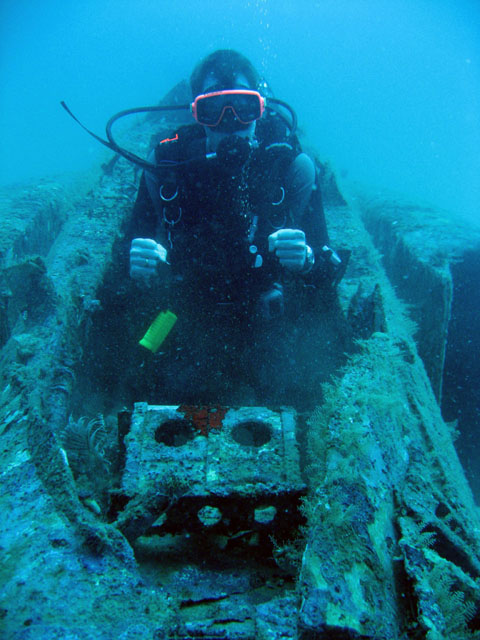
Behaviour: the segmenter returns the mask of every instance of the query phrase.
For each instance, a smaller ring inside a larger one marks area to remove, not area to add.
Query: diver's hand
[[[274,252],[283,267],[291,271],[299,272],[304,269],[307,255],[308,248],[305,239],[305,234],[302,230],[296,229],[281,229],[269,235],[268,240],[269,251]]]
[[[167,262],[167,251],[163,246],[152,239],[136,238],[131,242],[130,257],[130,276],[135,279],[145,279],[147,280],[156,275],[159,264]]]

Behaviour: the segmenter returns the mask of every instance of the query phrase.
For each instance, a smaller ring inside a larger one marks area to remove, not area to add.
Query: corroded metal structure
[[[146,534],[213,532],[231,536],[248,530],[249,534],[285,535],[296,528],[301,520],[299,513],[299,499],[305,492],[306,486],[300,474],[300,463],[295,434],[296,420],[293,410],[274,411],[259,407],[157,406],[138,403],[132,416],[129,431],[125,438],[126,460],[122,476],[121,491],[134,504],[123,509],[115,524],[131,539]],[[139,521],[138,510],[144,506],[144,517]]]
[[[131,420],[121,404],[128,393],[143,403],[137,339],[156,307],[136,309],[136,325],[127,302],[132,294],[121,270],[122,231],[130,215],[139,175],[120,159],[68,187],[51,181],[4,191],[0,203],[3,231],[0,247],[1,286],[0,503],[5,517],[0,533],[3,552],[1,621],[4,638],[232,638],[243,640],[279,638],[468,639],[479,628],[480,526],[478,510],[453,444],[455,427],[441,417],[448,364],[446,334],[452,327],[453,292],[461,287],[461,264],[480,251],[480,233],[469,224],[450,226],[446,239],[444,214],[376,199],[340,198],[331,175],[325,172],[325,204],[333,245],[352,248],[352,258],[333,305],[318,309],[318,330],[337,334],[348,356],[341,367],[326,340],[318,408],[306,417],[287,409],[232,409],[226,429],[191,435],[191,415],[183,413],[185,442],[176,448],[183,431],[164,427],[166,421],[178,418],[178,407],[159,409],[151,424],[144,420],[149,405],[139,404]],[[131,131],[132,141],[146,148],[149,120]],[[232,444],[235,425],[254,422],[259,430],[243,427],[243,441]],[[268,431],[268,442],[251,444]],[[253,476],[249,492],[245,469]],[[90,420],[100,411],[104,422]],[[145,437],[156,441],[149,450]]]

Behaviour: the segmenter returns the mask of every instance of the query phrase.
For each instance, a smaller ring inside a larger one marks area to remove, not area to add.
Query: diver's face
[[[246,124],[239,121],[231,109],[226,109],[220,122],[215,127],[205,126],[208,140],[214,143],[215,148],[221,138],[230,135],[236,135],[248,138],[254,137],[256,121]],[[227,89],[251,89],[245,75],[241,73],[234,75],[233,87],[221,87],[220,82],[212,72],[205,79],[202,86],[202,93],[207,93]]]

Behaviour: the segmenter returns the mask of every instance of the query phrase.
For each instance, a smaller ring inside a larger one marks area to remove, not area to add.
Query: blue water
[[[480,2],[473,0],[191,0],[185,3],[168,0],[1,0],[0,9],[0,184],[88,168],[106,153],[73,122],[58,105],[63,98],[86,124],[101,134],[107,118],[120,109],[156,102],[179,79],[187,76],[199,58],[217,48],[233,47],[248,55],[270,82],[277,96],[289,101],[297,110],[301,126],[323,160],[329,161],[339,175],[378,190],[389,190],[463,214],[480,217]]]

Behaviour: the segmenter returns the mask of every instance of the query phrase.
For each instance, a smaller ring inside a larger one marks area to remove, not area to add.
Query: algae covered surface
[[[462,259],[462,234],[452,255],[443,253],[441,265],[415,249],[421,235],[409,233],[413,212],[397,225],[388,204],[345,203],[325,183],[326,210],[333,243],[353,250],[350,264],[333,300],[318,300],[305,336],[324,336],[315,381],[316,409],[296,413],[294,399],[285,398],[289,411],[273,406],[250,413],[237,442],[219,428],[220,407],[183,407],[182,412],[203,427],[192,434],[189,421],[170,437],[178,446],[173,454],[152,426],[149,446],[141,422],[132,425],[132,401],[146,403],[153,364],[136,344],[154,312],[157,299],[143,305],[136,289],[124,278],[124,230],[132,211],[139,175],[121,159],[73,187],[52,181],[3,194],[0,213],[5,222],[1,245],[0,358],[0,403],[1,609],[2,638],[19,638],[259,638],[472,638],[478,629],[479,513],[453,443],[457,428],[442,417],[442,384],[445,365],[445,332],[450,325],[449,267]],[[443,293],[441,315],[416,304],[415,283],[401,282],[381,253],[389,241],[410,265],[421,255],[417,273]],[[283,411],[275,437],[265,436],[265,414]],[[422,218],[422,232],[431,245],[437,218]],[[241,487],[234,485],[238,463],[244,474]],[[155,463],[155,447],[162,451],[162,469]],[[473,231],[466,249],[476,251]]]

